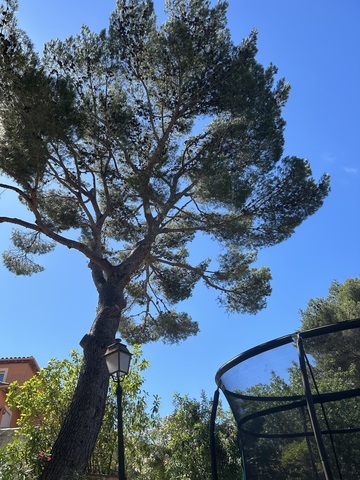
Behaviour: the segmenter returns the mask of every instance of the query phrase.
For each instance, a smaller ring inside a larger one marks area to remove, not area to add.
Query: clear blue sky
[[[144,355],[152,364],[146,375],[146,389],[152,394],[158,394],[163,398],[163,412],[171,410],[171,393],[176,392],[198,397],[202,388],[211,396],[215,388],[214,376],[219,367],[234,356],[255,345],[292,332],[298,328],[300,320],[299,309],[305,308],[310,298],[325,296],[332,281],[336,279],[340,282],[360,274],[359,253],[360,221],[360,160],[359,156],[360,68],[360,4],[358,0],[229,0],[229,22],[234,41],[239,42],[255,27],[259,32],[259,61],[267,65],[270,61],[278,66],[280,76],[284,76],[292,85],[290,99],[283,113],[287,122],[285,154],[309,158],[316,178],[325,172],[330,173],[332,190],[322,209],[298,228],[292,238],[277,246],[260,252],[258,264],[271,267],[273,292],[266,309],[255,316],[227,315],[218,307],[214,293],[200,286],[195,291],[193,297],[181,306],[200,323],[201,333],[178,346],[165,346],[161,343],[144,346]],[[60,246],[55,252],[44,258],[45,272],[29,278],[16,277],[0,266],[0,292],[1,312],[0,357],[33,355],[41,366],[45,366],[51,357],[65,358],[71,349],[77,348],[80,340],[90,327],[95,313],[96,295],[85,258]],[[77,33],[83,22],[95,30],[107,26],[107,19],[116,2],[109,0],[20,0],[20,25],[32,38],[39,50],[44,41]],[[16,214],[17,206],[2,195],[0,199],[0,213]],[[9,226],[0,225],[0,246],[3,251],[8,245]],[[194,252],[207,250],[206,257],[215,252],[211,244],[194,245]],[[163,19],[163,0],[154,0],[159,17]]]

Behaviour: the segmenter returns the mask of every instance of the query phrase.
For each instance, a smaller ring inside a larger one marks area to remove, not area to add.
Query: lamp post
[[[121,377],[128,374],[131,360],[131,354],[127,348],[126,345],[122,344],[120,339],[115,339],[114,343],[108,347],[104,356],[109,374],[116,380],[117,384],[116,390],[118,413],[118,457],[119,479],[126,480],[125,472],[124,451],[123,431],[122,408],[122,396]]]

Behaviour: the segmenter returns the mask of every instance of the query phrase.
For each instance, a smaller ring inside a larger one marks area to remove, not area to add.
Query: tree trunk
[[[119,324],[121,310],[124,306],[121,284],[114,276],[99,287],[99,302],[97,315],[89,334],[85,335],[81,342],[83,349],[84,357],[76,389],[69,409],[51,453],[51,461],[47,462],[43,473],[39,479],[43,480],[74,480],[82,477],[85,472],[96,442],[97,437],[101,426],[104,413],[109,381],[109,377],[103,356],[108,346],[113,343]]]

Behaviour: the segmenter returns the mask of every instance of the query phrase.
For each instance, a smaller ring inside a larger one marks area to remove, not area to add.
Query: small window
[[[0,371],[0,382],[3,382],[5,377],[5,373],[4,371]]]

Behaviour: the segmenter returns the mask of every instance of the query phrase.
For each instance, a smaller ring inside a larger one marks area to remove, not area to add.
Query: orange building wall
[[[39,371],[39,367],[34,357],[15,357],[13,358],[0,358],[0,372],[4,372],[5,376],[0,387],[0,426],[2,423],[2,419],[3,415],[8,415],[4,410],[6,407],[6,396],[7,388],[5,384],[9,384],[16,380],[20,385],[29,379]],[[9,427],[12,428],[16,427],[17,421],[20,415],[19,410],[11,411],[10,423]]]
[[[0,388],[0,416],[1,414],[1,410],[2,408],[5,404],[6,397],[5,388],[3,387],[4,388]]]

